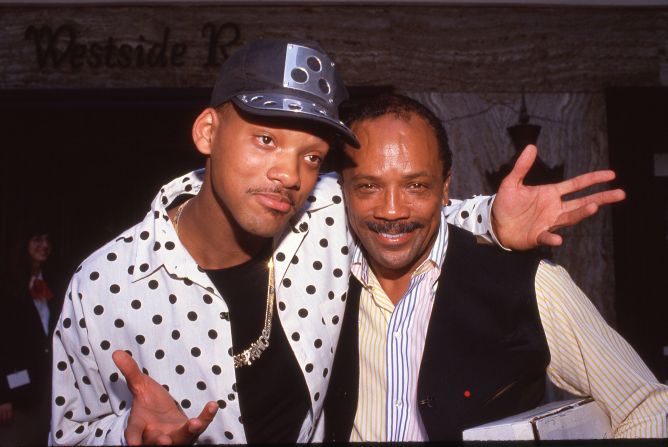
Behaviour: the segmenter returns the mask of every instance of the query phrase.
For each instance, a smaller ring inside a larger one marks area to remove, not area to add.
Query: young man
[[[552,382],[572,393],[593,396],[609,414],[616,437],[665,437],[668,408],[668,388],[660,384],[633,350],[602,318],[564,269],[531,253],[509,252],[478,243],[472,235],[448,225],[442,206],[448,199],[451,159],[446,133],[438,118],[418,102],[403,96],[386,96],[360,106],[347,121],[361,143],[360,149],[345,148],[341,176],[349,224],[361,244],[352,254],[351,280],[339,344],[325,406],[326,439],[332,441],[425,441],[461,439],[462,429],[534,408],[542,401],[546,371]]]
[[[337,107],[347,95],[331,61],[318,45],[266,39],[250,43],[226,61],[213,91],[211,105],[198,116],[193,127],[193,142],[206,158],[205,169],[178,178],[161,189],[145,219],[94,253],[75,271],[54,340],[54,385],[51,442],[59,444],[185,444],[198,440],[205,443],[304,442],[323,439],[322,409],[340,329],[348,285],[350,243],[341,192],[335,175],[319,175],[319,168],[335,136],[356,147],[356,137],[338,118]],[[495,213],[508,238],[500,240],[513,249],[521,246],[528,233],[532,245],[560,220],[562,203],[558,197],[546,208],[526,216],[513,216],[507,205],[515,199],[499,195]],[[481,197],[460,204],[450,216],[478,234],[488,234],[490,201]],[[595,211],[588,205],[571,222]],[[460,217],[465,212],[481,220]]]

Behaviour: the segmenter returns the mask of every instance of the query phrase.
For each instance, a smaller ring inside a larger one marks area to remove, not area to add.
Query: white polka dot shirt
[[[49,443],[59,445],[125,444],[124,431],[133,399],[110,354],[116,349],[129,350],[141,369],[166,388],[188,417],[195,417],[209,400],[217,401],[220,409],[209,427],[198,439],[202,444],[245,443],[233,364],[229,311],[224,299],[204,272],[181,244],[167,215],[166,208],[181,194],[197,194],[201,186],[203,171],[196,171],[176,179],[162,188],[145,219],[98,250],[82,263],[72,278],[54,337],[52,425]],[[348,232],[340,187],[334,174],[323,175],[301,212],[296,215],[282,234],[276,237],[274,254],[277,312],[292,349],[303,373],[311,400],[311,408],[304,420],[298,442],[321,441],[323,428],[322,407],[340,329],[339,321],[344,310],[350,264],[349,254],[354,243]],[[453,206],[450,213],[456,224],[483,235],[487,234],[491,202],[485,197],[477,197]],[[482,215],[481,219],[461,219],[461,210]]]

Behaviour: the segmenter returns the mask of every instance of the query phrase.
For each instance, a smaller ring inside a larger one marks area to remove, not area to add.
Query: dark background
[[[151,201],[161,186],[177,176],[203,166],[205,160],[196,150],[191,138],[191,127],[195,118],[208,103],[209,89],[170,89],[115,90],[12,91],[0,93],[0,129],[3,139],[0,163],[2,183],[1,196],[4,203],[0,231],[2,253],[13,253],[13,235],[24,220],[42,216],[53,224],[54,259],[67,275],[90,253],[125,229],[140,221],[149,210]]]
[[[627,200],[613,207],[614,252],[615,264],[617,328],[636,349],[660,380],[665,383],[668,379],[668,353],[662,354],[668,345],[668,177],[658,177],[654,175],[654,153],[668,153],[668,88],[615,88],[606,90],[608,130],[611,168],[617,172],[619,185],[627,191]]]

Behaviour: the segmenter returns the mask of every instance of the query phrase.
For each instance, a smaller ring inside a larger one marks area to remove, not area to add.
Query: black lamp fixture
[[[521,105],[519,116],[519,122],[511,127],[507,128],[509,134],[518,155],[527,145],[531,144],[536,145],[541,130],[541,126],[533,124],[529,124],[529,115],[527,109],[524,91],[522,88]]]
[[[524,148],[530,144],[536,145],[541,130],[541,126],[529,123],[529,115],[526,104],[524,89],[522,89],[521,104],[518,123],[507,128],[508,133],[515,148],[515,153],[513,157],[493,172],[487,172],[487,178],[494,191],[497,191],[500,184],[503,179],[512,169],[515,162]],[[563,180],[563,164],[551,168],[546,165],[539,156],[524,179],[524,184],[529,185],[535,185],[549,183],[554,183]]]

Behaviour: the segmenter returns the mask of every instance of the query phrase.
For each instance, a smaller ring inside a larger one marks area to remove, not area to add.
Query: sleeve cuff
[[[498,239],[494,231],[492,221],[492,210],[494,202],[496,198],[496,193],[490,197],[492,198],[487,203],[486,209],[487,217],[486,222],[488,222],[487,229],[487,233],[489,237],[497,246],[506,251],[512,251],[511,249],[504,246]]]

